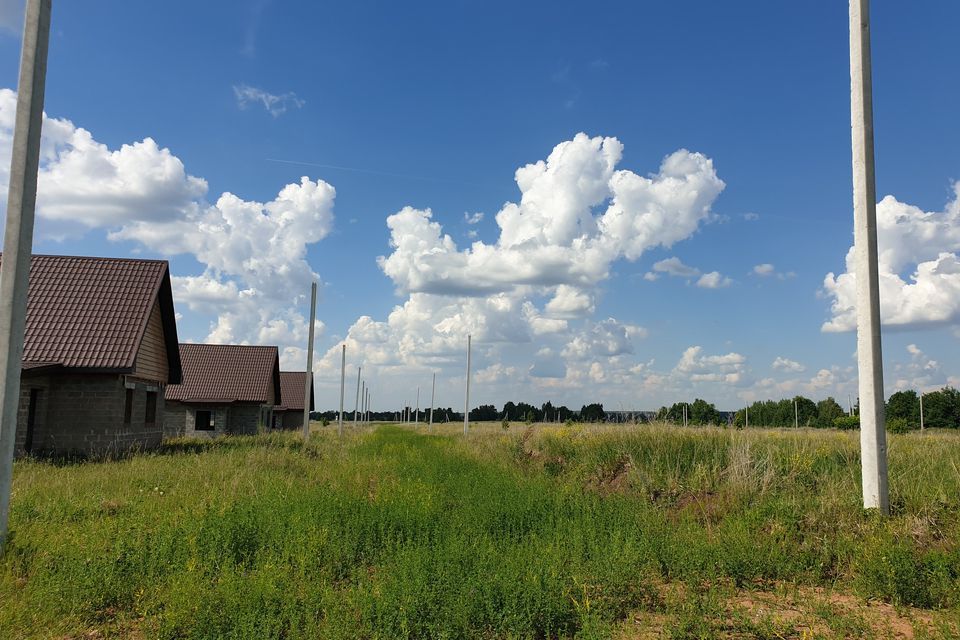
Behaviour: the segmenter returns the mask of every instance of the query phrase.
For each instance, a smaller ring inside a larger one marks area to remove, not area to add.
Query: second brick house
[[[216,436],[226,434],[253,434],[272,426],[274,409],[281,401],[281,394],[278,347],[273,346],[220,345],[188,343],[179,345],[179,355],[183,371],[183,383],[167,386],[164,427],[167,436]]]

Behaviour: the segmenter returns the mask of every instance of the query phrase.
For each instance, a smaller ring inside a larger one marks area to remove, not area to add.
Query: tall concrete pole
[[[749,404],[745,409],[745,428],[749,428]]]
[[[314,339],[314,331],[316,308],[317,284],[313,282],[311,288],[310,322],[308,332],[308,342],[304,397],[303,424],[303,435],[304,439],[309,438],[310,430],[310,400],[312,387],[313,377],[312,365],[313,361]]]
[[[416,401],[415,424],[419,424],[419,402],[420,390],[419,385],[417,388]]]
[[[869,0],[849,0],[852,152],[855,234],[855,268],[857,288],[857,328],[863,503],[866,509],[879,509],[884,515],[889,513],[887,462],[879,289],[873,130],[871,62],[869,22]]]
[[[432,431],[433,421],[433,416],[435,401],[435,385],[436,375],[437,374],[433,373],[432,381],[431,402],[429,421],[429,426]]]
[[[345,355],[346,347],[345,343],[342,347],[341,374],[340,405],[339,409],[338,430],[338,435],[343,436],[343,418],[344,404],[345,382]]]
[[[924,422],[923,399],[923,394],[922,389],[919,396],[920,412],[920,429],[922,434],[924,431]]]
[[[472,335],[468,335],[467,364],[466,372],[465,395],[464,428],[464,435],[467,435],[469,427],[469,403],[470,381],[471,360],[472,342]]]
[[[356,394],[354,416],[354,426],[357,426],[359,413],[359,404],[361,384],[361,373],[362,367],[358,366],[357,384],[356,389]]]
[[[794,399],[795,417],[795,428],[798,428],[799,424],[798,419],[798,404],[796,399]]]
[[[0,390],[0,552],[5,545],[8,532],[8,522],[20,392],[20,384],[36,198],[51,8],[51,0],[28,0],[26,6],[8,192],[7,213],[0,280],[0,369],[4,377]]]
[[[361,380],[360,403],[359,409],[360,413],[360,421],[361,425],[364,421],[365,415],[366,391],[365,380]]]
[[[366,406],[365,415],[365,423],[370,423],[370,411],[372,395],[369,386],[366,391],[366,399],[365,408]]]

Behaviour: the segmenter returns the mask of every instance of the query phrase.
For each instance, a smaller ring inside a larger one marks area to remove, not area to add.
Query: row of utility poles
[[[353,414],[354,426],[369,422],[371,410],[371,398],[370,389],[361,375],[363,366],[357,366],[357,384],[355,406]],[[305,398],[305,415],[303,432],[304,438],[309,438],[309,402],[312,377],[313,325],[316,294],[316,283],[312,286],[311,329],[308,342],[307,371],[307,380]],[[341,350],[340,400],[338,418],[338,435],[343,435],[346,358],[346,347],[344,343]],[[468,433],[469,423],[469,398],[472,340],[472,335],[468,335],[467,356],[467,368],[465,388],[464,434]],[[436,381],[436,373],[433,373],[431,387],[431,402],[429,412],[429,426],[433,426],[434,416]],[[413,423],[419,425],[420,409],[420,386],[416,391],[416,402]],[[410,407],[404,408],[402,422],[410,422]]]
[[[0,369],[4,377],[0,390],[0,550],[6,543],[19,401],[29,273],[31,257],[40,150],[40,142],[52,0],[27,0],[26,5],[9,180],[7,213],[0,280]],[[849,0],[852,159],[855,241],[855,272],[857,276],[857,350],[861,407],[861,446],[863,507],[889,513],[881,341],[876,212],[869,15],[869,0]],[[469,336],[464,419],[464,434],[469,427],[470,340]],[[308,351],[308,385],[312,371],[312,343]],[[304,405],[309,418],[309,391]],[[364,395],[364,407],[369,407],[370,396]],[[305,420],[304,430],[309,429],[309,420]]]

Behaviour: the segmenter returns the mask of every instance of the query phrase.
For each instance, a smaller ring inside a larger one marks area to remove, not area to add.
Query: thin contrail
[[[477,183],[453,179],[435,178],[394,173],[374,170],[334,165],[302,161],[271,158],[265,158],[270,162],[307,166],[337,170],[404,179],[433,182],[464,184],[474,186],[482,186]]]

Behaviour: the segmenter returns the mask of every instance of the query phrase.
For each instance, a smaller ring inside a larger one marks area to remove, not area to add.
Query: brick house
[[[17,454],[40,453],[97,455],[158,446],[162,440],[164,391],[167,384],[180,382],[181,368],[168,262],[156,260],[34,255],[31,261],[16,444]]]
[[[218,345],[205,344],[179,344],[179,350],[183,373],[182,384],[170,385],[166,388],[165,430],[168,436],[182,435],[201,437],[213,437],[225,434],[254,434],[273,425],[273,409],[281,402],[281,395],[278,348],[273,346]]]
[[[303,427],[304,393],[306,378],[306,372],[290,372],[280,371],[280,377],[282,404],[277,406],[274,411],[274,418],[273,427],[279,429],[299,429]],[[314,411],[314,388],[311,382],[310,393],[310,410]]]

